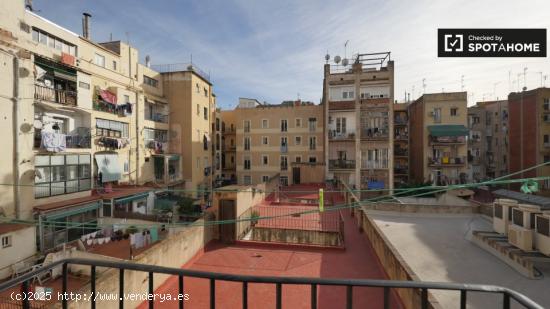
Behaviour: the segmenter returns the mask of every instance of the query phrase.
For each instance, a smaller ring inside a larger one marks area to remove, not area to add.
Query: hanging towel
[[[66,147],[66,136],[67,135],[54,132],[41,131],[41,135],[42,147],[49,151],[54,152],[58,152],[65,151]]]
[[[158,241],[158,231],[156,227],[154,227],[150,229],[151,242],[153,243],[157,241]]]

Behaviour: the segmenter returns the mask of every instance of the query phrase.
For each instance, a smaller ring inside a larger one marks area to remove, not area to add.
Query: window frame
[[[48,176],[50,180],[38,182],[36,178],[33,180],[35,185],[34,198],[38,199],[86,191],[92,190],[92,161],[91,154],[87,153],[76,153],[74,154],[57,154],[53,155],[47,154],[43,154],[35,156],[35,168],[48,169],[49,171]],[[57,181],[52,179],[52,176],[54,168],[63,172],[63,179]],[[36,162],[36,157],[48,157],[48,164],[41,164]],[[52,164],[52,157],[63,157],[63,164]],[[76,175],[74,179],[69,179],[68,172],[70,168],[76,168]],[[67,156],[77,156],[77,163],[67,164]],[[63,182],[63,192],[52,192],[52,185],[57,189],[59,189],[59,184]],[[88,156],[87,163],[81,163],[81,156]],[[39,187],[41,189],[47,188],[48,194],[44,194],[43,190],[38,191]],[[75,182],[76,185],[68,186],[67,182]],[[88,185],[86,186],[81,185],[82,181],[87,181]],[[83,176],[87,168],[87,177]]]

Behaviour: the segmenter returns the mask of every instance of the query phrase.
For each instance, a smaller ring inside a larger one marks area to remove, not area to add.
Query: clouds
[[[39,14],[79,33],[82,11],[89,11],[93,14],[92,31],[94,40],[106,41],[111,33],[118,39],[125,40],[127,31],[131,42],[141,51],[141,59],[150,54],[154,64],[187,62],[193,53],[193,61],[204,70],[211,72],[219,104],[225,108],[235,106],[238,97],[254,97],[274,103],[295,98],[299,92],[302,99],[318,102],[321,96],[324,53],[344,55],[344,41],[350,40],[346,53],[391,51],[396,64],[396,98],[400,99],[415,86],[415,96],[421,93],[422,79],[427,78],[427,92],[460,90],[461,75],[465,75],[466,90],[475,93],[473,99],[479,100],[493,92],[495,82],[500,82],[496,88],[497,96],[504,97],[508,90],[508,72],[512,71],[512,78],[517,80],[517,73],[528,67],[527,86],[540,86],[540,70],[550,75],[550,66],[546,59],[438,59],[436,53],[436,34],[439,27],[549,27],[550,20],[545,13],[550,7],[547,1],[448,1],[308,1],[247,1],[243,0],[223,1],[86,1],[35,1],[35,6],[43,11]]]

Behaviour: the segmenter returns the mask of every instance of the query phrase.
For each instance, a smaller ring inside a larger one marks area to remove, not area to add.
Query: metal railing
[[[443,157],[432,158],[434,157],[428,157],[428,165],[431,166],[436,166],[455,165],[465,165],[466,163],[466,158],[465,156],[453,157],[447,157],[441,156]]]
[[[58,103],[65,105],[69,105],[76,106],[77,104],[77,91],[61,90],[52,88],[40,85],[35,85],[35,99],[40,100],[53,102]]]
[[[355,169],[356,163],[356,161],[354,160],[344,160],[336,159],[333,159],[329,160],[329,168],[332,169]]]
[[[91,135],[66,135],[65,138],[66,144],[66,148],[87,148],[85,149],[91,148]],[[40,129],[35,129],[34,138],[34,148],[42,148],[42,137]]]
[[[428,282],[356,279],[309,278],[297,277],[276,277],[243,275],[216,273],[187,269],[175,268],[126,262],[84,259],[71,258],[57,261],[14,279],[0,283],[0,292],[14,287],[21,286],[20,292],[26,295],[30,292],[30,284],[34,277],[57,268],[62,267],[62,275],[61,294],[67,293],[68,287],[69,265],[90,266],[90,295],[96,295],[97,268],[101,267],[113,269],[117,269],[119,273],[118,295],[125,295],[125,271],[132,271],[148,273],[148,295],[154,295],[154,274],[164,274],[178,276],[178,291],[179,295],[184,295],[184,277],[207,279],[209,283],[209,308],[215,308],[216,298],[216,281],[241,282],[242,307],[247,309],[249,303],[248,290],[250,283],[270,284],[274,285],[276,290],[275,300],[277,309],[282,308],[283,296],[283,285],[291,286],[302,285],[310,285],[310,302],[311,308],[318,308],[318,288],[324,286],[339,286],[346,287],[346,293],[345,302],[346,308],[353,308],[354,288],[359,287],[368,287],[379,288],[383,290],[383,308],[390,308],[390,292],[394,289],[413,289],[420,292],[420,308],[429,308],[428,291],[433,290],[439,290],[454,291],[460,294],[460,308],[466,308],[468,295],[472,293],[496,294],[502,296],[502,308],[509,309],[513,301],[524,308],[533,309],[543,309],[543,307],[524,295],[508,288],[490,285]],[[31,303],[27,298],[21,301],[21,307],[25,309],[31,308]],[[62,297],[61,304],[63,309],[68,308],[69,302],[68,297]],[[148,308],[155,308],[155,297],[148,297]],[[124,308],[124,297],[119,297],[119,308]],[[185,300],[182,296],[179,300],[179,308],[183,308]],[[95,298],[90,298],[91,308],[96,308]]]

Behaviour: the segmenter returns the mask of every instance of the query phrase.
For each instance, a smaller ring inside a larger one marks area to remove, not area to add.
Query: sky
[[[91,34],[94,41],[123,40],[139,49],[141,61],[149,54],[153,64],[188,63],[192,57],[193,63],[211,76],[218,104],[223,109],[231,109],[237,104],[239,97],[253,98],[275,104],[287,100],[300,99],[319,103],[322,95],[323,68],[325,55],[346,57],[353,54],[390,51],[395,64],[395,100],[404,101],[406,91],[413,100],[424,92],[423,79],[426,93],[460,91],[464,85],[470,105],[477,101],[507,98],[509,91],[516,91],[525,85],[530,89],[545,83],[550,87],[550,63],[548,58],[437,58],[437,28],[550,28],[550,0],[488,0],[482,1],[460,0],[383,0],[379,1],[363,0],[356,1],[280,0],[275,1],[255,0],[186,1],[166,0],[145,1],[131,0],[34,0],[34,7],[38,14],[80,35],[82,12],[92,13]]]

